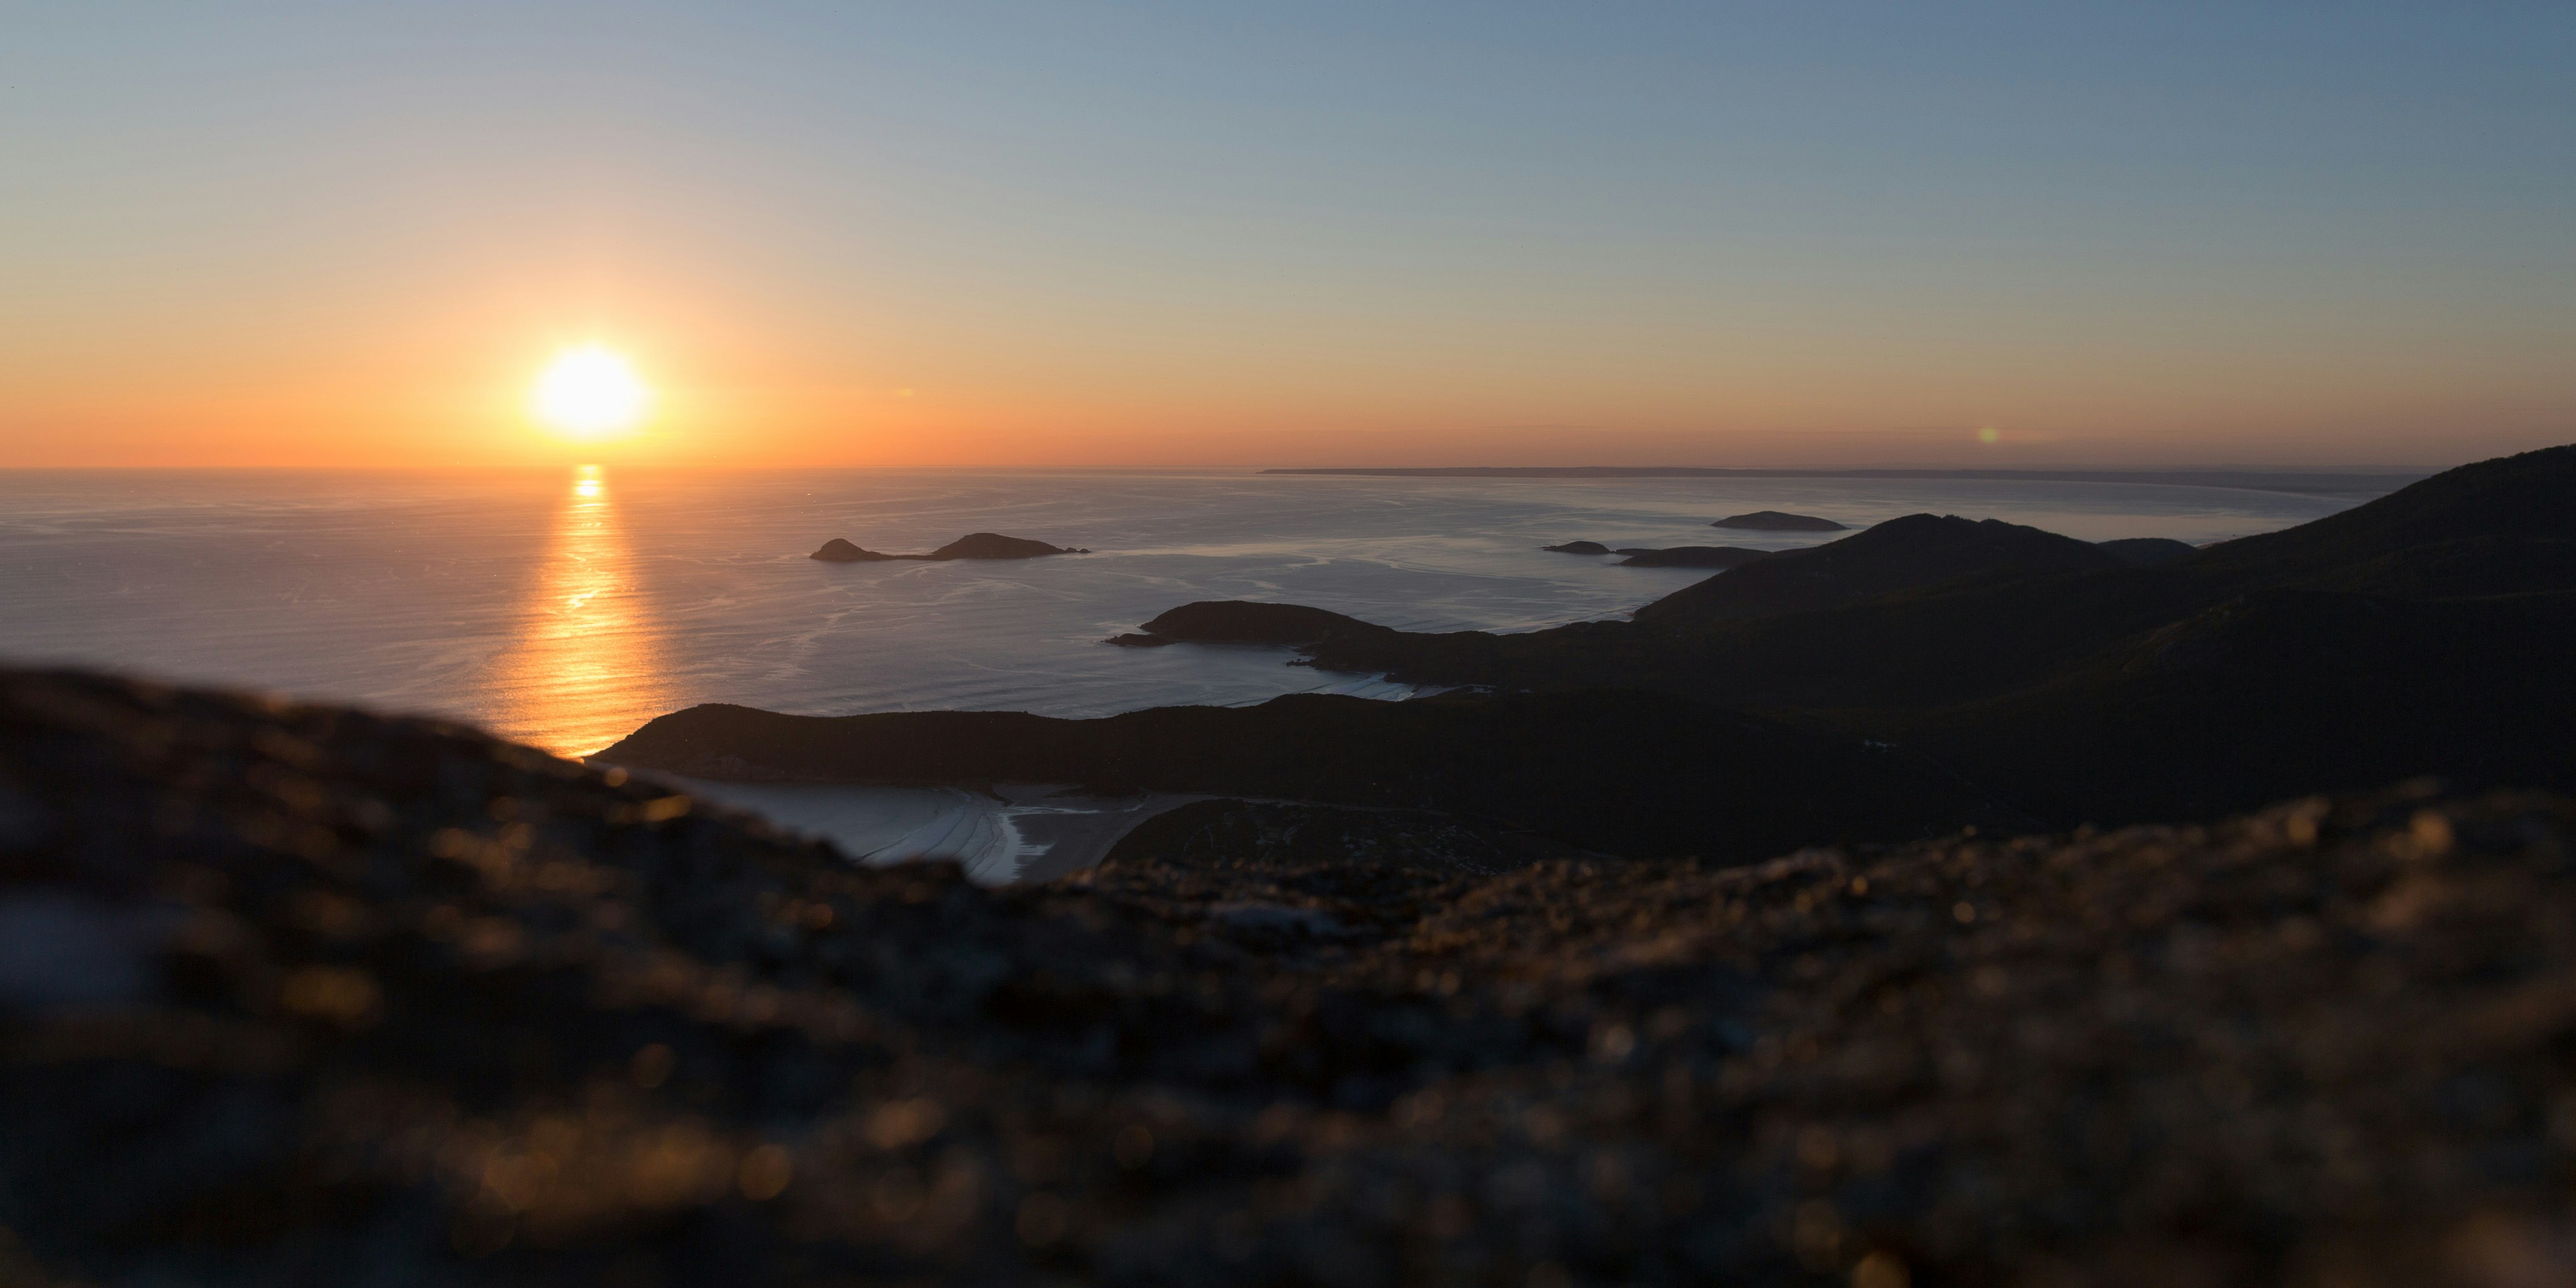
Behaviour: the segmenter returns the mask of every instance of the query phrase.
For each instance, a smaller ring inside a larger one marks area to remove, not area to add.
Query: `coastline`
[[[1143,792],[1128,796],[1103,796],[1063,784],[903,785],[802,781],[742,781],[655,774],[657,779],[711,803],[752,814],[787,832],[826,842],[856,865],[879,866],[921,861],[955,860],[978,885],[1038,884],[1093,866],[1137,826],[1166,811],[1210,797],[1203,794]]]

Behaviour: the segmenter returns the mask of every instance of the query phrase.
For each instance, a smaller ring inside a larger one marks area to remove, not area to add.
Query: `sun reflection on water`
[[[501,714],[492,722],[501,734],[562,756],[594,754],[667,709],[659,624],[639,585],[640,574],[606,479],[597,465],[579,468],[555,521],[551,542],[510,644],[498,661],[495,690]]]

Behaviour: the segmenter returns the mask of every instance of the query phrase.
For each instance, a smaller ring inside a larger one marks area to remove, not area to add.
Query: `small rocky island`
[[[1602,556],[1614,553],[1611,549],[1600,543],[1587,540],[1577,540],[1561,544],[1543,547],[1543,551],[1591,556]]]
[[[1107,642],[1125,647],[1154,647],[1178,642],[1300,646],[1371,635],[1392,636],[1394,630],[1337,613],[1302,605],[1245,601],[1200,601],[1174,608],[1141,625],[1140,632],[1111,637]]]
[[[1726,517],[1712,522],[1710,526],[1729,529],[1771,531],[1844,531],[1850,526],[1819,517],[1791,514],[1771,509]]]
[[[986,532],[969,534],[926,554],[892,554],[868,550],[842,538],[831,539],[810,555],[811,559],[829,562],[921,561],[1020,559],[1062,554],[1089,554],[1089,549],[1060,547],[1034,540]]]

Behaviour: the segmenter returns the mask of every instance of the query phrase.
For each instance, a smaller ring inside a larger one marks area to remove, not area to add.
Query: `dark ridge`
[[[1769,510],[1731,516],[1714,521],[1710,526],[1733,529],[1779,531],[1843,531],[1850,526],[1832,520]]]
[[[2576,640],[2576,592],[2419,601],[2283,587],[2232,599],[2124,642],[2106,654],[2026,691],[1963,706],[1892,718],[1887,723],[1895,740],[1950,764],[1975,767],[1976,780],[2041,817],[2121,824],[2151,817],[2208,817],[2299,792],[2329,791],[2430,773],[2472,788],[2506,782],[2576,790],[2576,685],[2568,676],[2569,641]]]
[[[2507,543],[2552,543],[2576,540],[2576,446],[2560,446],[2472,464],[2451,470],[2364,505],[2280,531],[2229,541],[2203,550],[2192,562],[2212,570],[2260,576],[2314,576],[2364,563],[2397,550],[2468,541]]]
[[[1579,540],[1541,548],[1545,551],[1597,556],[1613,553],[1609,548],[1597,542],[1586,540]]]
[[[69,675],[0,672],[0,1230],[0,1279],[25,1284],[592,1284],[1110,1283],[2005,1284],[2040,1266],[2070,1285],[2547,1283],[2575,1217],[2550,1121],[2576,1098],[2563,998],[2576,969],[2576,802],[2553,796],[2445,797],[2421,788],[2295,801],[2233,820],[2067,836],[1958,836],[1894,848],[1812,849],[1754,865],[1551,857],[1543,842],[1415,812],[1213,800],[1141,826],[1097,870],[1046,888],[979,890],[948,865],[870,869],[655,789],[441,724]]]
[[[1596,682],[1605,669],[1632,683],[1723,701],[1840,710],[1926,707],[1974,700],[2045,682],[2126,639],[2259,589],[2294,586],[2426,600],[2576,590],[2576,448],[2560,447],[2468,466],[2311,524],[2221,544],[2150,567],[2128,567],[2121,551],[2010,525],[1916,516],[1712,578],[1637,610],[1635,623],[1590,622],[1523,634],[1353,635],[1317,644],[1312,661],[1328,669],[1388,672],[1411,682],[1526,687]]]
[[[2154,566],[2190,556],[2196,549],[2188,543],[2164,538],[2130,538],[2096,542],[2097,547],[2132,567]]]
[[[1733,547],[1686,546],[1662,549],[1649,549],[1619,552],[1629,555],[1619,566],[1730,569],[1768,556],[1771,552]]]
[[[2118,566],[2121,560],[2093,545],[2022,525],[1922,514],[1889,520],[1837,541],[1777,555],[1677,592],[1636,611],[1636,621],[1661,625],[1778,614],[1829,608],[1977,576],[2081,571]]]
[[[1252,796],[1456,813],[1591,849],[1634,855],[1696,854],[1748,858],[1818,842],[1910,839],[1967,823],[2014,823],[1941,773],[1867,747],[1857,739],[1662,696],[1619,691],[1449,695],[1398,703],[1328,695],[1288,695],[1250,708],[1164,707],[1087,721],[1008,712],[901,712],[841,717],[791,716],[718,703],[661,716],[600,754],[601,761],[699,778],[864,783],[1067,782],[1113,791],[1151,790]]]
[[[2422,773],[2470,784],[2568,784],[2576,670],[2556,662],[2571,635],[2557,608],[2576,582],[2576,449],[2563,448],[2473,465],[2319,522],[2141,567],[2122,563],[2117,551],[2003,525],[1918,517],[1728,572],[1638,611],[1635,623],[1591,622],[1523,634],[1391,634],[1331,639],[1312,647],[1312,665],[1427,683],[1542,689],[1599,684],[1599,677],[1721,705],[1798,712],[1923,755],[2004,802],[2064,824],[2189,816],[2309,791],[2344,790]],[[2153,661],[2168,639],[2236,640],[2214,655],[2240,659],[2196,681]],[[1782,589],[1770,584],[1834,555],[1851,575]],[[2312,629],[2279,604],[2314,602]],[[2019,554],[1976,571],[1966,555]],[[1777,610],[1734,616],[1681,610],[1715,608]],[[1934,540],[1888,544],[1912,528]]]
[[[829,540],[809,558],[837,562],[886,561],[941,561],[965,559],[1021,559],[1060,554],[1088,554],[1090,550],[1055,546],[1043,542],[991,533],[972,533],[927,554],[896,555],[869,551],[841,538]]]

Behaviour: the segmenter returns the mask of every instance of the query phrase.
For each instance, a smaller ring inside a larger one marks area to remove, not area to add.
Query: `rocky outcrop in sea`
[[[1062,554],[1089,554],[1087,549],[1054,546],[1043,542],[991,533],[972,533],[926,554],[887,554],[860,547],[843,538],[832,538],[808,557],[826,562],[941,561],[965,559],[1020,559]]]

